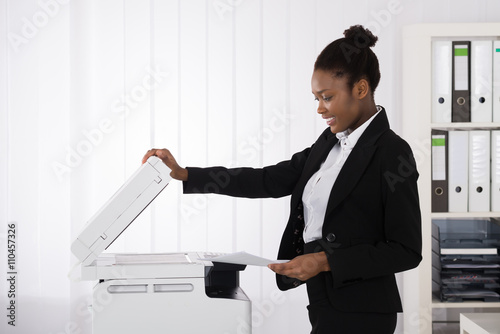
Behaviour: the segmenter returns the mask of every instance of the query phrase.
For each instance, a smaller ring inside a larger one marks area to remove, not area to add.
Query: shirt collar
[[[380,112],[383,108],[377,105],[377,112],[371,117],[356,129],[354,131],[350,132],[347,130],[336,134],[337,139],[338,139],[342,146],[346,146],[350,148],[354,147],[356,144],[358,140],[369,125],[373,120]]]

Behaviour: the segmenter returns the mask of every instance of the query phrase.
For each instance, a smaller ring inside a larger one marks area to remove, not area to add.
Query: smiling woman
[[[368,95],[372,95],[370,87],[366,79],[362,79],[355,83],[351,89],[347,78],[337,78],[332,76],[331,72],[323,70],[315,70],[312,79],[313,94],[315,95],[318,102],[318,107],[317,111],[331,128],[332,133],[336,133],[348,130],[350,134],[378,111],[372,99],[364,99]]]
[[[318,101],[318,112],[327,122],[328,127],[311,147],[293,155],[290,160],[262,168],[181,168],[168,150],[151,149],[146,153],[143,162],[153,155],[160,157],[171,169],[173,178],[183,181],[184,193],[212,192],[236,197],[259,198],[291,196],[290,216],[281,241],[278,258],[291,261],[285,263],[268,265],[277,274],[277,286],[284,291],[306,283],[309,300],[309,316],[314,334],[339,333],[393,333],[396,327],[396,314],[403,310],[394,274],[416,267],[421,260],[421,226],[417,184],[418,174],[412,152],[408,144],[390,129],[384,108],[375,104],[373,94],[380,78],[377,58],[370,48],[378,39],[361,26],[354,26],[344,32],[345,37],[332,42],[318,56],[311,82],[313,93]],[[214,175],[225,179],[224,186],[209,189],[206,185],[214,182]],[[401,175],[399,166],[401,159],[409,163],[409,172]],[[395,182],[388,179],[386,175],[396,175]]]
[[[427,167],[430,151],[427,132],[421,134],[422,113],[399,108],[409,95],[413,102],[420,99],[401,77],[409,69],[422,75],[413,76],[412,87],[426,87],[430,72],[411,67],[412,60],[429,61],[427,54],[401,37],[406,25],[430,22],[441,23],[408,30],[416,34],[443,34],[442,24],[450,22],[462,27],[465,22],[500,22],[500,1],[458,1],[344,0],[189,0],[102,0],[0,0],[0,217],[0,236],[7,236],[8,224],[15,223],[19,230],[16,250],[20,275],[16,281],[16,329],[7,324],[6,308],[0,326],[0,333],[91,333],[92,315],[87,305],[92,293],[85,284],[68,280],[67,273],[77,260],[70,252],[70,245],[89,217],[137,169],[138,159],[151,147],[169,148],[181,166],[269,166],[296,156],[299,176],[285,192],[278,192],[284,179],[294,175],[293,167],[272,175],[265,187],[275,195],[294,192],[292,207],[288,196],[277,200],[250,200],[200,194],[182,197],[176,182],[106,251],[119,253],[177,252],[189,250],[224,252],[244,251],[274,259],[283,233],[282,257],[296,257],[295,264],[314,267],[316,258],[297,256],[294,249],[304,250],[300,241],[293,247],[295,227],[300,230],[303,221],[302,194],[309,178],[325,164],[329,152],[340,142],[317,110],[311,91],[312,68],[320,52],[352,25],[362,23],[379,39],[372,49],[380,61],[381,80],[375,91],[375,102],[384,106],[393,131],[408,130],[416,159]],[[388,161],[374,160],[382,146],[377,146],[370,166],[361,165],[360,158],[372,150],[364,139],[384,112],[380,111],[356,143],[332,188],[325,194],[326,210],[321,233],[323,245],[341,245],[317,256],[332,257],[330,273],[321,274],[332,282],[334,297],[336,309],[360,312],[362,307],[383,311],[371,304],[396,298],[379,298],[369,294],[359,299],[354,288],[364,286],[368,272],[374,277],[392,261],[351,261],[351,268],[346,268],[347,255],[369,245],[377,255],[382,244],[371,242],[382,224],[367,224],[380,218],[380,211],[370,217],[370,207],[381,197],[390,204],[393,184],[396,196],[415,174],[404,154],[395,161],[403,170],[387,170],[389,186],[380,188],[377,182],[362,195],[360,190],[365,178],[375,179]],[[241,285],[257,308],[252,330],[254,334],[278,333],[303,334],[311,331],[306,306],[309,302],[304,286],[291,293],[276,290],[273,271],[256,269],[243,272]],[[432,327],[431,298],[425,277],[427,268],[398,275],[406,314],[399,317],[397,333],[428,332]],[[402,224],[386,229],[388,245],[408,243],[392,234],[415,223],[416,216],[387,209],[387,219]],[[6,301],[10,290],[6,268],[9,258],[0,255],[0,292]],[[354,61],[362,45],[344,40],[338,54]],[[145,67],[170,74],[154,89],[154,77],[146,79]],[[212,179],[199,189],[236,180],[215,172]],[[488,24],[478,24],[485,35],[500,34]],[[192,169],[186,186],[196,182],[196,171]],[[278,294],[283,302],[269,301],[270,292]],[[266,176],[275,168],[255,169]],[[350,286],[338,287],[333,284],[351,280]],[[0,253],[5,255],[7,243],[0,242]],[[351,143],[360,127],[346,137]],[[242,187],[250,185],[242,171]],[[430,192],[420,190],[425,202]],[[290,215],[293,221],[283,232]],[[420,123],[403,121],[410,117]],[[324,173],[318,185],[327,179]],[[279,276],[280,287],[286,282]]]
[[[380,74],[378,60],[376,56],[370,48],[374,46],[378,39],[369,30],[365,30],[360,26],[354,26],[345,32],[345,38],[336,40],[327,46],[318,57],[315,64],[311,84],[315,98],[318,102],[318,112],[327,122],[333,133],[347,131],[352,132],[377,112],[374,100],[374,92],[380,80]]]

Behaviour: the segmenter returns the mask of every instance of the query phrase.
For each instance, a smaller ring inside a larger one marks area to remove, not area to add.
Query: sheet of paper
[[[288,260],[271,260],[250,254],[243,251],[243,252],[232,253],[223,255],[200,258],[200,260],[206,260],[216,262],[230,263],[237,264],[247,265],[262,266],[266,266],[273,263],[285,263],[290,261]]]

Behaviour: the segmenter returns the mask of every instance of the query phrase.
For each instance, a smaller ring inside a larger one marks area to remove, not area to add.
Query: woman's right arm
[[[143,163],[151,156],[156,155],[172,170],[171,175],[174,179],[185,181],[183,183],[184,193],[211,193],[222,194],[236,197],[257,198],[264,198],[271,197],[276,198],[285,196],[291,194],[302,173],[307,158],[309,154],[310,148],[304,150],[293,155],[291,159],[280,163],[262,168],[229,168],[221,167],[199,168],[192,167],[184,168],[179,166],[170,152],[165,149],[153,149],[147,152],[143,159]]]

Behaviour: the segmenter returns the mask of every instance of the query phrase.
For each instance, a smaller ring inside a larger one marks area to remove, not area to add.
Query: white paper
[[[219,262],[237,264],[247,265],[262,266],[266,266],[273,263],[285,263],[290,261],[288,260],[271,260],[250,254],[243,251],[240,252],[215,256],[206,257],[198,259],[202,260],[206,260],[208,261]]]

